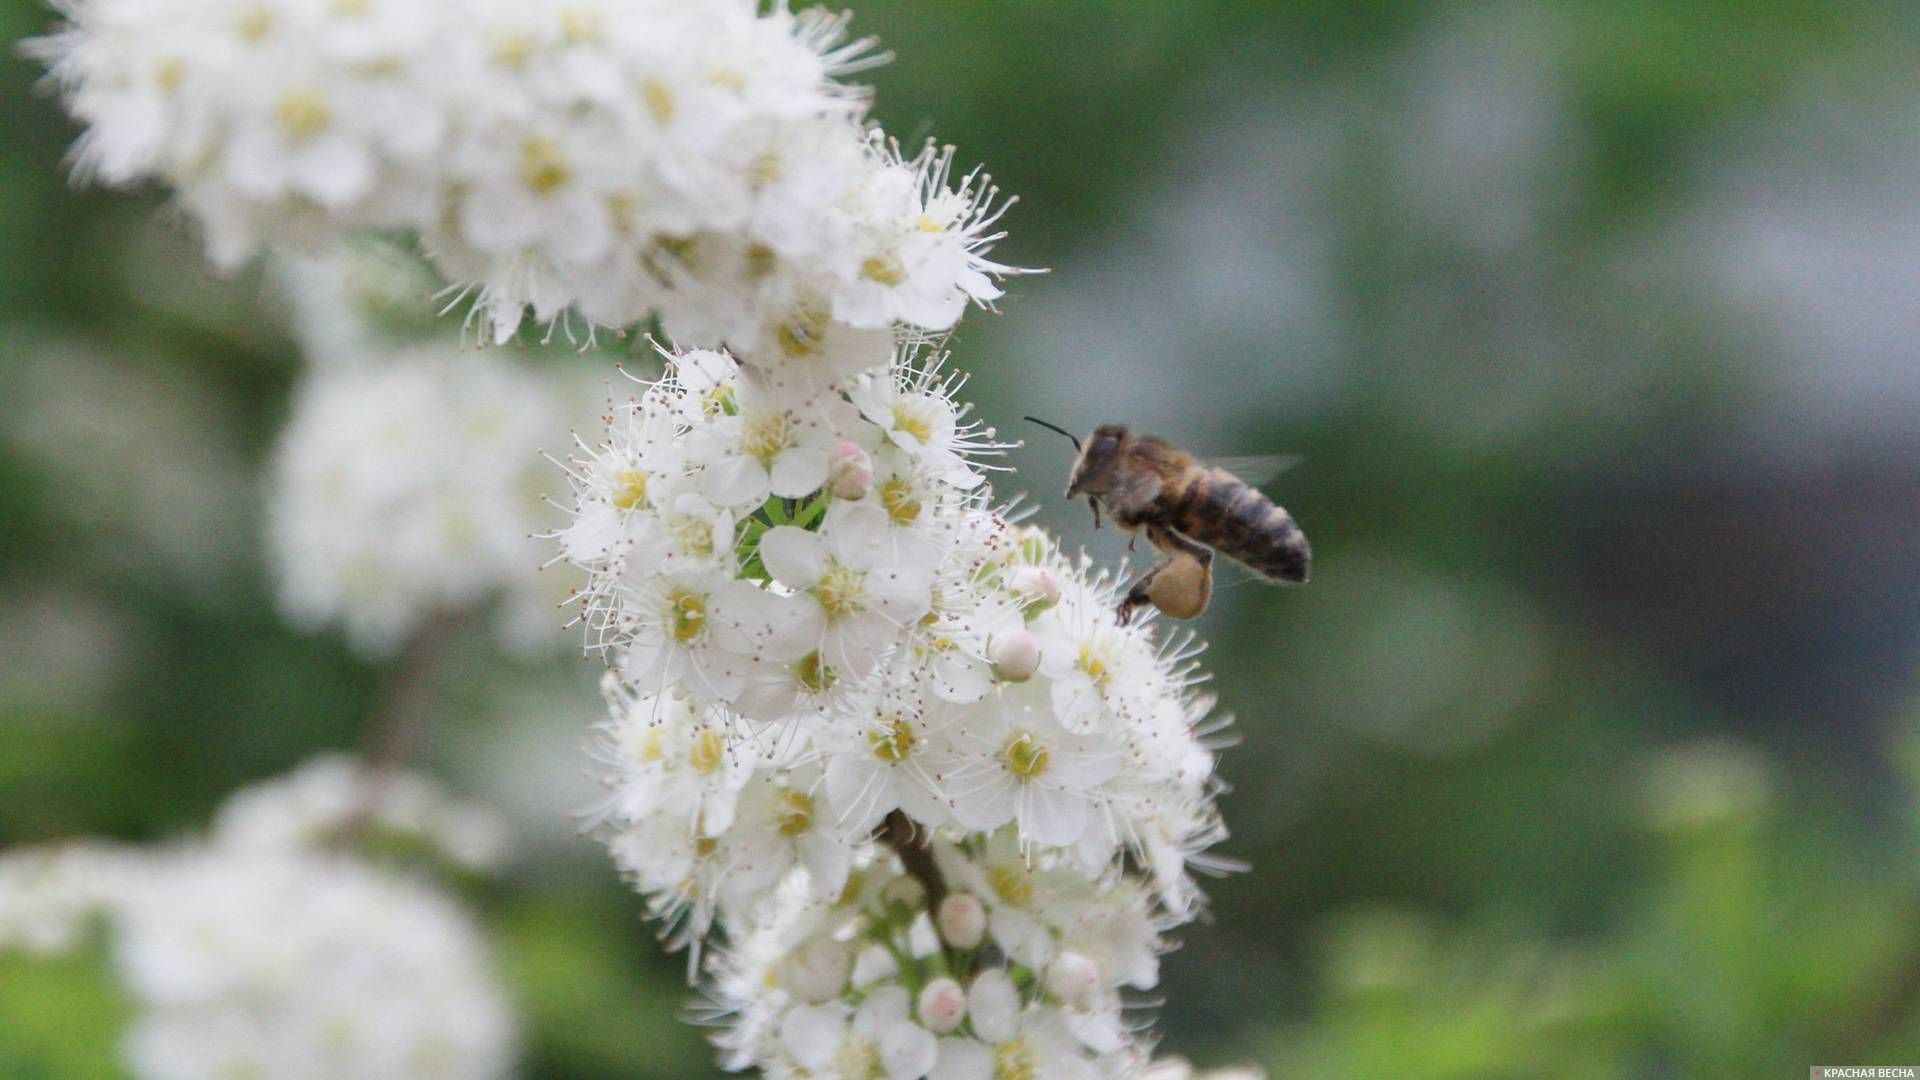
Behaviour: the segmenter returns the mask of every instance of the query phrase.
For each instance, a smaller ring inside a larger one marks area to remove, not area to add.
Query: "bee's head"
[[[1098,427],[1083,443],[1071,474],[1066,495],[1070,499],[1080,495],[1098,497],[1106,494],[1110,489],[1120,458],[1122,448],[1129,438],[1127,429],[1122,425],[1109,424]]]

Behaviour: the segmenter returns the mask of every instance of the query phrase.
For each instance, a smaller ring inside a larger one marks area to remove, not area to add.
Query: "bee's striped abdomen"
[[[1311,554],[1307,540],[1289,514],[1256,489],[1221,469],[1209,469],[1192,477],[1175,512],[1175,527],[1196,541],[1209,545],[1266,577],[1292,582],[1305,582],[1309,575]]]

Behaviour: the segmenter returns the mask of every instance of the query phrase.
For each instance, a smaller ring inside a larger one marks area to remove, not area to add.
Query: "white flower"
[[[130,1075],[158,1080],[247,1075],[339,1080],[494,1080],[512,1073],[516,1025],[477,928],[467,914],[417,876],[402,877],[332,849],[339,841],[296,826],[303,818],[338,824],[344,794],[367,795],[363,775],[335,759],[324,759],[292,776],[247,789],[222,809],[214,841],[151,849],[80,846],[0,856],[0,952],[14,945],[46,950],[72,947],[82,918],[105,923],[115,973],[133,1013],[119,1053]],[[396,776],[396,795],[377,795],[369,811],[377,818],[446,826],[448,814],[464,814],[418,778]]]
[[[541,550],[527,538],[542,529],[546,513],[538,494],[546,473],[536,451],[544,439],[565,430],[567,387],[518,368],[498,357],[428,345],[395,355],[380,367],[330,369],[310,374],[296,395],[294,412],[275,455],[269,489],[269,539],[280,581],[281,603],[290,618],[303,625],[343,624],[354,644],[372,655],[391,653],[432,614],[469,609],[498,594],[539,610],[550,627],[553,577],[540,576]]]
[[[1054,716],[1046,689],[1034,683],[1004,688],[946,727],[950,750],[942,768],[955,819],[971,830],[988,831],[1015,820],[1024,842],[1061,847],[1077,841],[1104,800],[1100,787],[1120,772],[1124,760],[1119,748],[1097,737],[1069,733]]]
[[[835,425],[824,399],[795,402],[755,379],[742,379],[737,389],[735,414],[718,416],[694,431],[689,452],[702,468],[702,492],[717,505],[728,507],[757,507],[771,496],[793,499],[807,497],[821,488],[828,478],[831,453],[837,442]]]
[[[789,1013],[781,1029],[781,1040],[794,1059],[817,1077],[844,1080],[916,1080],[929,1074],[938,1052],[933,1035],[909,1019],[910,999],[906,989],[888,986],[870,995],[848,1019],[845,1005],[802,1006]]]
[[[1041,651],[1040,670],[1050,681],[1053,707],[1062,725],[1072,732],[1115,731],[1145,712],[1161,668],[1146,636],[1137,628],[1116,625],[1105,590],[1080,586],[1063,596],[1063,600],[1031,623]]]
[[[727,840],[735,866],[728,886],[743,896],[763,891],[796,865],[806,869],[810,888],[816,895],[835,896],[846,882],[853,855],[852,831],[840,827],[817,792],[817,770],[796,769],[783,778],[759,777],[742,793],[737,821]]]
[[[633,695],[611,672],[602,682],[612,717],[603,726],[602,755],[616,770],[606,777],[612,793],[600,817],[625,825],[644,822],[658,816],[675,816],[701,836],[714,836],[726,830],[733,820],[739,797],[755,769],[755,751],[735,741],[727,716],[712,708],[700,706],[680,692]]]
[[[988,306],[1002,294],[991,278],[1013,272],[981,257],[997,236],[988,233],[1006,205],[995,206],[997,194],[985,176],[967,176],[955,191],[949,187],[953,149],[937,150],[930,142],[916,159],[902,163],[893,147],[884,150],[888,163],[871,171],[863,189],[854,196],[859,224],[857,271],[838,290],[843,318],[855,325],[882,325],[897,321],[931,329],[952,327],[970,302]]]
[[[750,655],[765,645],[772,635],[775,600],[756,586],[713,571],[694,570],[653,575],[626,588],[622,608],[627,620],[622,671],[636,686],[662,690],[677,684],[706,701],[729,701],[745,687]]]
[[[860,377],[849,389],[849,396],[862,415],[879,428],[888,442],[914,459],[935,476],[956,487],[972,488],[984,479],[968,465],[965,454],[985,447],[976,441],[971,426],[961,423],[961,411],[952,404],[949,386],[937,377],[941,358],[936,358],[926,370],[900,369]]]
[[[211,837],[219,846],[240,850],[284,850],[325,847],[350,829],[371,828],[392,836],[422,841],[462,866],[479,871],[499,866],[506,846],[505,827],[497,815],[479,806],[456,800],[439,784],[420,774],[391,771],[376,773],[345,755],[324,755],[310,761],[288,775],[244,788],[229,797],[215,818]]]
[[[1102,1074],[1080,1054],[1073,1038],[1056,1009],[1026,1008],[1013,982],[1002,970],[991,969],[976,977],[969,991],[969,1019],[975,1038],[951,1037],[940,1040],[938,1062],[930,1075],[936,1080],[999,1080],[1003,1077],[1031,1077],[1035,1080],[1096,1080]]]
[[[939,793],[940,789],[924,758],[931,739],[922,702],[912,688],[898,688],[879,698],[870,712],[855,723],[823,732],[816,737],[823,747],[825,792],[851,831],[869,831],[894,809],[904,809],[916,821],[930,825],[945,824],[950,815]]]
[[[484,948],[472,923],[449,902],[416,883],[383,877],[346,859],[313,855],[187,851],[159,857],[114,911],[117,966],[142,1011],[127,1039],[126,1054],[137,1075],[159,1077],[254,1074],[349,1078],[434,1076],[456,1078],[504,1076],[511,1064],[513,1033],[504,998],[485,966]]]
[[[776,580],[797,593],[788,605],[788,618],[775,637],[782,650],[799,656],[817,650],[831,667],[863,679],[892,650],[907,627],[930,609],[932,570],[884,550],[885,513],[873,507],[852,507],[828,534],[812,533],[791,525],[769,529],[759,543],[759,557]]]

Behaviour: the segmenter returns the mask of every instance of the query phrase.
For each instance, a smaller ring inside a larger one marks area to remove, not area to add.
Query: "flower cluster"
[[[577,595],[588,644],[609,660],[599,754],[607,792],[592,821],[731,1023],[720,1040],[728,1065],[794,1078],[1040,1080],[1178,1075],[1125,1015],[1130,995],[1156,985],[1162,936],[1198,913],[1192,869],[1218,869],[1212,709],[1185,641],[1115,620],[1120,588],[996,505],[986,475],[1001,444],[960,405],[938,341],[971,304],[992,304],[1009,269],[987,260],[1002,203],[983,175],[953,176],[950,150],[905,155],[866,122],[864,97],[835,80],[869,62],[869,43],[846,41],[844,19],[736,0],[64,0],[69,28],[40,44],[86,130],[81,168],[110,182],[162,180],[205,227],[215,258],[230,264],[261,246],[333,241],[350,229],[406,227],[503,340],[526,318],[624,328],[652,318],[677,346],[571,461],[572,518],[552,539],[585,580]],[[337,364],[307,387],[281,452],[274,517],[289,610],[310,620],[342,620],[368,649],[390,648],[433,610],[465,605],[496,585],[526,530],[505,496],[524,483],[508,452],[538,438],[539,396],[504,369],[424,354],[386,365]],[[304,320],[329,355],[356,350],[361,337],[322,314]]]
[[[710,350],[671,355],[661,379],[643,385],[571,464],[576,515],[556,540],[589,579],[580,599],[590,643],[607,652],[610,711],[599,749],[609,793],[593,818],[675,944],[699,944],[719,925],[727,938],[713,991],[737,1023],[725,1042],[731,1063],[791,1076],[1126,1076],[1145,1066],[1145,1051],[1121,1017],[1124,992],[1154,986],[1161,933],[1196,913],[1189,868],[1223,832],[1212,805],[1214,756],[1188,649],[1116,620],[1117,587],[992,507],[983,473],[997,444],[956,402],[940,355],[909,346],[887,365],[823,385]]]
[[[868,41],[847,42],[844,19],[733,0],[60,0],[69,25],[37,46],[87,130],[76,153],[82,174],[115,184],[160,179],[203,226],[215,261],[233,266],[265,243],[316,246],[358,228],[416,229],[446,277],[475,289],[496,337],[512,336],[529,307],[546,322],[574,308],[594,323],[622,328],[658,314],[672,336],[755,351],[771,348],[883,361],[896,322],[935,332],[950,327],[969,301],[991,302],[993,191],[974,175],[953,184],[950,151],[904,156],[865,125],[863,95],[835,80],[874,61]]]
[[[371,826],[442,833],[455,840],[459,859],[474,855],[473,836],[493,829],[416,778],[373,778],[336,759],[259,790],[241,793],[222,812],[219,828],[204,842],[152,850],[85,845],[0,855],[0,948],[47,952],[76,946],[103,915],[115,971],[136,1009],[122,1046],[123,1061],[140,1080],[193,1080],[213,1076],[262,1076],[350,1080],[490,1080],[510,1074],[514,1057],[514,1020],[489,966],[481,936],[464,910],[418,879],[309,842],[345,823],[345,795],[365,808]],[[314,811],[303,825],[295,807]]]
[[[380,363],[316,366],[296,391],[292,417],[280,438],[269,481],[268,542],[278,573],[281,608],[299,625],[343,624],[354,645],[373,656],[393,652],[433,616],[454,614],[499,597],[498,636],[515,649],[554,644],[554,609],[573,583],[538,573],[543,546],[529,538],[551,524],[541,489],[548,476],[536,448],[565,432],[570,417],[590,415],[587,396],[546,373],[448,342],[414,345],[380,357]]]

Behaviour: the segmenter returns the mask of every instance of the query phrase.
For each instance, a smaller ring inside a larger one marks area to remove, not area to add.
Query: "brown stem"
[[[382,694],[363,743],[363,758],[377,774],[386,774],[405,767],[417,752],[435,715],[435,702],[452,645],[459,632],[459,619],[439,614],[423,623],[406,645],[386,679]]]
[[[393,776],[406,767],[418,751],[436,715],[436,701],[451,648],[461,629],[461,621],[453,616],[435,615],[423,623],[409,640],[386,677],[375,710],[362,739],[361,756],[368,773],[359,804],[343,824],[339,837],[350,846],[364,840]]]
[[[946,893],[944,879],[932,854],[927,838],[901,810],[895,809],[887,815],[877,836],[878,841],[892,849],[899,858],[908,874],[921,882],[927,893],[928,912],[935,912]]]

